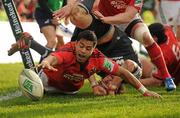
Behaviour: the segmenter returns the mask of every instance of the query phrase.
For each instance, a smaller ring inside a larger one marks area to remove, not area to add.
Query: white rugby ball
[[[44,90],[42,82],[38,75],[32,70],[30,69],[23,69],[21,73],[20,72],[19,80],[18,82],[21,90],[24,96],[26,96],[26,97],[31,99],[32,100],[39,100],[43,97],[44,93]]]

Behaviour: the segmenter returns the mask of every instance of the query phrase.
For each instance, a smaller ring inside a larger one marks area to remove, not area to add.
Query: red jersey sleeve
[[[138,12],[140,12],[142,8],[143,4],[143,0],[130,0],[129,5],[130,6],[131,6],[138,10]]]
[[[108,58],[104,57],[105,58],[99,58],[99,68],[103,71],[109,74],[113,74],[113,75],[117,73],[119,65],[117,63],[112,60]]]
[[[55,56],[58,60],[58,64],[64,63],[63,62],[64,58],[63,60],[63,54],[60,52],[54,52],[50,54],[53,56]]]
[[[102,58],[102,63],[101,61],[100,66],[102,69],[103,70],[109,74],[113,74],[113,75],[117,73],[119,65],[117,63],[110,59],[106,58]]]
[[[102,71],[108,74],[113,74],[113,75],[117,73],[118,69],[118,67],[119,65],[115,62],[112,60],[108,58],[102,53],[98,50],[96,49],[95,49],[90,59],[89,60],[87,68],[86,66],[87,71],[89,74],[90,75],[95,74],[93,73],[97,73],[101,71]]]

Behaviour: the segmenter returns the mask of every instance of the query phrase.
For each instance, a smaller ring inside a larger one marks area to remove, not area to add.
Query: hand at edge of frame
[[[143,96],[147,97],[151,97],[160,99],[164,98],[162,96],[155,92],[147,90],[143,95]]]

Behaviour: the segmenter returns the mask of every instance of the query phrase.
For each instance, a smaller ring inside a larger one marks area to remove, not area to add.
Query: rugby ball
[[[36,100],[40,100],[43,96],[44,94],[44,90],[42,82],[40,78],[33,70],[29,69],[23,69],[21,73],[20,74],[18,84],[19,82],[19,86],[22,92],[25,97],[29,98],[34,101]]]

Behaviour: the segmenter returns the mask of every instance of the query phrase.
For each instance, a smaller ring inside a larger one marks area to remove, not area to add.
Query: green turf
[[[180,87],[177,88],[176,92],[168,93],[165,91],[163,87],[158,88],[156,87],[150,89],[155,91],[159,93],[163,96],[163,100],[142,97],[136,90],[129,86],[126,87],[127,91],[125,94],[114,96],[106,96],[98,97],[93,95],[90,88],[88,83],[86,81],[85,85],[77,95],[68,95],[46,94],[42,100],[34,102],[22,96],[8,100],[0,100],[0,118],[143,118],[180,118]],[[23,67],[22,64],[0,64],[0,93],[1,97],[5,95],[10,92],[14,92],[14,91],[18,90],[18,84],[17,82],[19,73]]]

